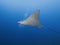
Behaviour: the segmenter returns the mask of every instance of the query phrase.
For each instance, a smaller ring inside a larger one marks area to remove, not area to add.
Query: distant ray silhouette
[[[33,14],[26,19],[22,21],[18,21],[19,24],[31,26],[35,26],[41,28],[42,27],[42,25],[39,18],[40,12],[40,10],[36,10]],[[45,27],[51,31],[58,33],[60,33],[60,32],[55,31],[54,29],[50,28],[47,26],[43,26],[44,27]]]
[[[36,10],[33,14],[26,19],[22,21],[17,22],[20,24],[26,25],[33,26],[41,27],[40,19],[39,18],[40,10]]]

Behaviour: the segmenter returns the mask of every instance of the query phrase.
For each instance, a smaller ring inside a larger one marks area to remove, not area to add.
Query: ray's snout
[[[19,24],[25,24],[21,21],[18,21]]]

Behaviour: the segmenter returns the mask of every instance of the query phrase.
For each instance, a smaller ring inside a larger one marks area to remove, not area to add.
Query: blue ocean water
[[[32,6],[30,5],[29,7],[26,3],[27,6],[23,6],[25,5],[21,6],[22,3],[21,2],[19,3],[18,4],[19,0],[16,2],[18,3],[14,2],[15,1],[13,0],[14,1],[13,2],[8,0],[9,1],[5,0],[7,1],[2,0],[4,1],[0,1],[1,2],[0,5],[0,45],[60,45],[60,4],[59,6],[60,2],[59,0],[48,0],[50,1],[46,0],[45,1],[44,3],[44,0],[42,1],[40,0],[40,6],[39,4],[37,8],[35,5],[35,8],[32,4]],[[17,23],[18,21],[26,19],[29,15],[30,17],[30,13],[31,15],[35,10],[39,9],[40,9],[40,20],[43,26],[43,27],[39,29],[40,28],[35,27],[27,26],[20,25]],[[24,1],[26,2],[28,0]],[[27,15],[24,14],[27,13]],[[34,0],[36,1],[38,0]],[[28,7],[28,11],[27,9]],[[38,1],[39,3],[39,0]]]

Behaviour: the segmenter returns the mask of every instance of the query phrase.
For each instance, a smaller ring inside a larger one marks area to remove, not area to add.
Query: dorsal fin
[[[18,22],[19,23],[25,25],[36,26],[41,27],[41,24],[39,18],[40,10],[36,10],[33,14],[26,19],[26,20]]]

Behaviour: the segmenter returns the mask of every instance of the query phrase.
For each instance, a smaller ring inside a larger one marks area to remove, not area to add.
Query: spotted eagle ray
[[[60,32],[55,31],[55,30],[50,28],[46,26],[43,26],[41,23],[39,18],[40,18],[39,14],[40,16],[40,10],[36,10],[35,12],[26,19],[21,21],[18,21],[19,24],[31,26],[35,26],[41,28],[42,27],[46,27],[51,31],[55,32],[60,33]]]
[[[22,21],[19,21],[18,23],[23,25],[27,25],[32,26],[41,27],[42,26],[40,21],[39,18],[40,10],[38,10],[35,12],[30,16],[26,19]]]

